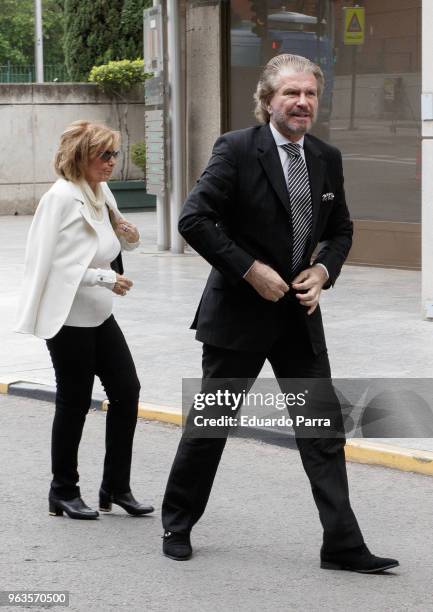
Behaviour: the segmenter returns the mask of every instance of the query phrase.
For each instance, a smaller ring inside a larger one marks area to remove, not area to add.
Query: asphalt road
[[[352,464],[348,465],[353,505],[370,548],[376,553],[398,557],[402,566],[388,575],[371,576],[319,569],[320,526],[298,452],[235,438],[229,441],[205,516],[193,532],[194,558],[183,564],[161,556],[161,530],[159,514],[164,486],[180,433],[175,426],[139,421],[136,437],[133,472],[133,489],[138,498],[154,500],[156,515],[134,519],[119,509],[97,521],[83,522],[49,516],[47,506],[50,427],[53,405],[9,396],[0,396],[0,542],[0,590],[67,590],[70,594],[70,610],[82,612],[116,610],[166,612],[233,610],[246,611],[335,611],[426,612],[432,609],[433,544],[432,487],[431,478],[379,468]],[[88,417],[81,447],[80,462],[82,494],[89,505],[95,506],[102,467],[105,414],[92,412]]]

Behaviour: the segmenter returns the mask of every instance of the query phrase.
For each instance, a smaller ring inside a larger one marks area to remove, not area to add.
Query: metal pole
[[[171,251],[175,253],[184,253],[184,242],[177,230],[177,221],[182,207],[183,191],[183,169],[184,151],[182,135],[182,98],[181,75],[181,61],[180,30],[178,0],[167,0],[168,61],[168,77],[170,97],[169,104],[169,110],[171,134],[171,182],[170,205],[170,241]]]
[[[156,194],[156,217],[157,225],[156,229],[157,235],[157,247],[158,251],[168,250],[170,246],[169,225],[169,215],[167,197],[167,185],[164,185],[164,189],[162,194]],[[157,7],[162,6],[160,0],[153,0],[153,7]],[[164,164],[166,164],[166,153],[167,145],[163,145],[165,149],[164,154]],[[154,71],[154,77],[160,76],[161,72]],[[163,109],[163,121],[166,125],[165,111]],[[164,167],[163,173],[165,177],[166,172]],[[164,74],[164,68],[161,73]],[[164,101],[163,107],[165,107],[165,103]]]
[[[357,66],[357,46],[353,45],[352,48],[352,68],[351,91],[350,119],[348,130],[356,130],[355,123],[356,94],[356,88]]]
[[[42,15],[41,0],[34,0],[35,28],[35,56],[36,78],[36,83],[44,83],[43,58],[43,40],[42,19]]]

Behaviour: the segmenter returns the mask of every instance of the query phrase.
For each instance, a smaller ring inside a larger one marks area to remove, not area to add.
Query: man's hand
[[[124,276],[116,273],[116,281],[112,289],[113,292],[118,295],[123,296],[128,292],[133,285],[133,282]]]
[[[304,293],[296,293],[296,296],[302,305],[308,308],[307,314],[311,315],[318,306],[322,288],[328,279],[326,272],[322,266],[314,266],[299,273],[293,281],[292,286],[295,291]]]
[[[256,260],[244,278],[248,282],[253,286],[253,287],[264,299],[276,302],[283,297],[285,293],[289,291],[289,287],[276,271],[267,265],[257,260]]]

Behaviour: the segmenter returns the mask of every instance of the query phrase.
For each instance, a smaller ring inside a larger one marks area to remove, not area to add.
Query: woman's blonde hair
[[[270,100],[278,87],[278,82],[281,72],[288,71],[302,73],[304,72],[311,73],[316,77],[317,82],[318,96],[320,97],[324,88],[324,76],[320,67],[306,58],[301,56],[289,54],[281,54],[272,58],[266,65],[260,77],[254,97],[255,103],[255,115],[260,123],[268,123],[270,120],[270,115],[267,109]]]
[[[109,149],[114,149],[118,147],[120,140],[119,132],[115,131],[100,123],[95,123],[83,120],[78,120],[69,125],[62,134],[60,139],[60,143],[54,159],[54,168],[57,174],[71,181],[76,181],[83,177],[87,166],[90,160],[95,157],[99,151]]]

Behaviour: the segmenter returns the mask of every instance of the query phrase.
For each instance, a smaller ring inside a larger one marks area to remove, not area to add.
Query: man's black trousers
[[[297,436],[296,440],[303,465],[310,482],[324,532],[323,543],[326,551],[336,551],[363,545],[363,538],[350,504],[344,452],[345,438],[310,438]],[[167,531],[188,534],[204,512],[211,490],[214,479],[226,441],[226,437],[194,437],[184,431],[170,472],[162,507],[163,528]],[[316,356],[304,337],[302,343],[295,330],[285,333],[272,348],[269,354],[229,350],[204,344],[202,361],[203,371],[202,390],[209,387],[211,379],[239,379],[239,388],[249,390],[259,374],[266,359],[270,362],[277,379],[313,378],[330,379],[330,369],[327,351]],[[334,408],[341,418],[341,408],[336,397]],[[296,503],[296,492],[293,492],[292,503]]]
[[[59,499],[71,499],[79,495],[78,450],[87,413],[90,407],[95,374],[99,377],[105,389],[109,402],[106,420],[106,450],[102,483],[104,490],[118,494],[130,491],[130,473],[134,432],[136,426],[140,385],[133,360],[124,336],[112,314],[104,323],[95,327],[80,327],[64,326],[47,344],[55,371],[57,389],[55,412],[52,431],[52,465],[53,479],[51,485],[52,494]]]

